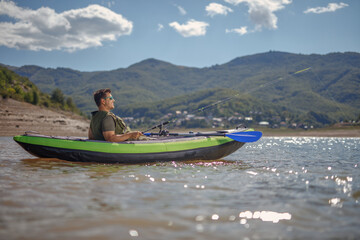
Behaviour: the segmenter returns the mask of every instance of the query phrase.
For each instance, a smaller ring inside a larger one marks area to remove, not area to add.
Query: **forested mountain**
[[[125,68],[120,68],[112,71],[84,72],[62,68],[53,69],[34,66],[10,67],[18,74],[27,77],[42,90],[49,93],[56,88],[60,89],[67,95],[71,96],[82,111],[88,113],[97,108],[93,102],[92,93],[99,88],[111,88],[116,101],[116,113],[129,116],[135,115],[139,118],[147,116],[158,120],[162,115],[178,110],[190,110],[192,106],[199,107],[201,102],[209,103],[234,95],[238,96],[225,104],[221,109],[230,108],[227,112],[227,117],[233,114],[242,112],[245,108],[252,112],[258,112],[254,108],[261,108],[263,112],[275,112],[272,117],[279,116],[285,112],[301,116],[314,116],[327,122],[349,119],[355,119],[360,113],[360,54],[351,52],[345,53],[334,53],[323,55],[314,54],[308,55],[279,52],[268,52],[237,58],[225,64],[204,68],[194,68],[175,65],[154,59],[148,59]],[[238,103],[247,99],[247,105]],[[170,107],[169,102],[178,107]],[[190,104],[187,99],[194,99]]]

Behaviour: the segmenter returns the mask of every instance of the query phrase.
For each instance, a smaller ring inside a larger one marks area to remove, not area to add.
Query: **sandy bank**
[[[49,135],[72,136],[76,136],[83,137],[87,136],[89,124],[89,120],[85,119],[78,115],[62,111],[54,111],[46,108],[33,105],[25,102],[21,102],[11,99],[2,99],[0,96],[0,136],[11,136],[23,134],[27,131],[35,131],[44,134]]]

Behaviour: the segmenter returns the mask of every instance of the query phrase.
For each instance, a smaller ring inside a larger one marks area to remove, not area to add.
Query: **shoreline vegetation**
[[[46,135],[70,136],[87,137],[88,130],[90,121],[87,119],[77,114],[64,111],[48,109],[48,108],[36,106],[25,102],[20,102],[10,98],[6,99],[0,99],[0,136],[13,136],[23,134],[27,131],[34,131]],[[262,131],[264,137],[277,136],[314,137],[360,137],[360,126],[335,126],[331,127],[305,130],[295,129],[274,129],[263,127],[253,127],[258,131]],[[194,131],[192,132],[215,130],[213,129],[169,129],[173,131],[183,132]]]

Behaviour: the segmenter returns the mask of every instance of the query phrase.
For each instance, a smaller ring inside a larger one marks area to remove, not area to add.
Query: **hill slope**
[[[275,103],[263,101],[248,94],[242,94],[236,91],[227,89],[208,89],[185,95],[170,98],[163,101],[136,104],[132,104],[118,108],[118,113],[122,116],[132,116],[128,119],[133,127],[142,128],[147,128],[151,124],[156,125],[162,122],[170,120],[173,125],[188,128],[204,127],[207,128],[220,126],[230,128],[240,124],[251,125],[264,121],[275,127],[282,125],[290,127],[304,127],[309,126],[320,127],[334,123],[336,121],[334,115],[338,111],[350,118],[352,114],[348,114],[354,109],[346,105],[334,102],[317,96],[304,96],[310,110],[298,111],[292,110],[291,106],[282,106]],[[314,99],[324,101],[317,104],[322,107],[330,112],[316,111],[311,110],[311,105]]]
[[[60,90],[55,90],[52,96],[43,93],[30,81],[26,77],[22,77],[0,65],[0,136],[12,136],[18,134],[22,134],[26,131],[36,131],[43,134],[56,135],[65,135],[86,136],[89,124],[88,120],[78,114],[78,110],[69,99],[65,100]]]
[[[87,120],[77,114],[65,111],[54,111],[47,108],[38,106],[28,103],[15,100],[10,98],[8,99],[4,99],[0,98],[0,136],[11,136],[23,134],[27,131],[35,131],[44,134],[50,135],[87,137],[89,125],[89,120]]]
[[[179,66],[154,59],[148,59],[126,68],[122,68],[111,71],[89,72],[81,72],[70,69],[59,68],[55,69],[47,69],[34,66],[26,66],[13,69],[19,74],[28,77],[43,90],[49,92],[58,86],[66,95],[72,96],[79,108],[88,113],[96,107],[92,98],[92,93],[97,89],[107,87],[111,88],[116,99],[117,112],[121,112],[124,105],[135,104],[165,100],[172,97],[195,93],[202,90],[218,88],[233,89],[240,93],[247,94],[261,101],[285,108],[292,112],[305,114],[311,111],[328,114],[332,118],[339,120],[349,118],[355,118],[360,112],[360,53],[335,53],[324,55],[307,55],[278,52],[268,52],[259,54],[237,58],[227,63],[206,68],[194,68]],[[298,70],[310,68],[309,70],[295,74]]]
[[[8,67],[0,66],[0,96],[3,98],[12,98],[20,101],[24,101],[36,105],[69,111],[74,112],[80,114],[79,109],[75,105],[71,97],[66,98],[62,92],[59,88],[53,89],[51,96],[39,90],[37,86],[33,83],[26,77],[20,76],[7,68]]]

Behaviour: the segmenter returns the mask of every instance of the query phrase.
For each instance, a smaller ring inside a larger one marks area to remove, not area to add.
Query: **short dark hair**
[[[93,97],[94,95],[94,100],[97,106],[100,106],[101,100],[102,98],[106,97],[106,93],[111,93],[111,90],[108,88],[104,89],[100,89],[95,92],[94,91]]]

